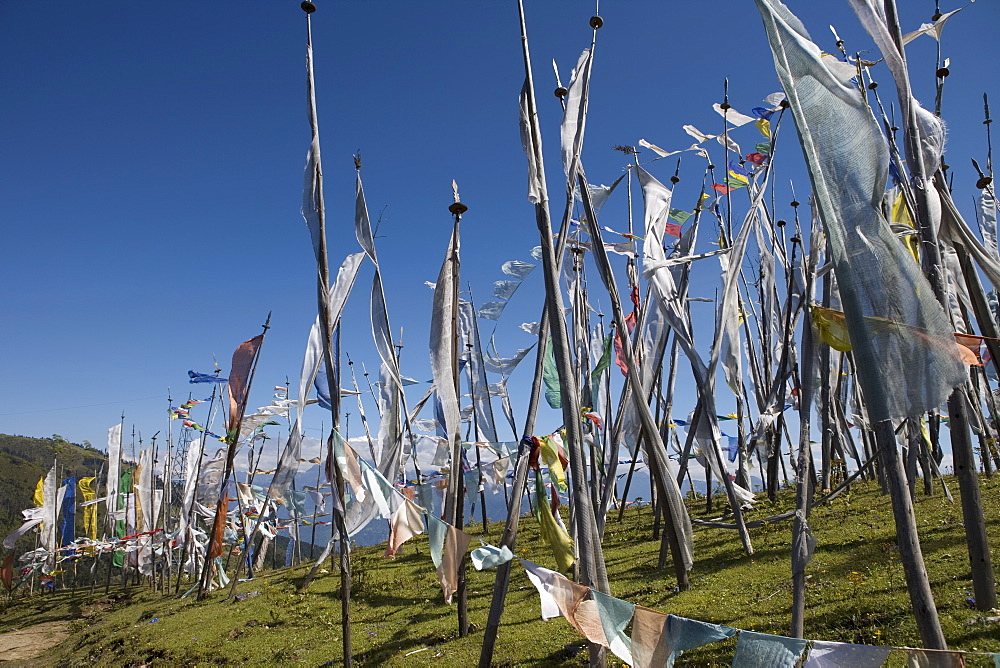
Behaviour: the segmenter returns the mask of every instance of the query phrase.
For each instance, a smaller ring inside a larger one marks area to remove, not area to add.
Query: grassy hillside
[[[34,438],[12,435],[0,434],[0,538],[22,524],[21,510],[34,506],[33,496],[38,480],[51,469],[54,460],[58,455],[59,469],[61,478],[73,476],[94,476],[106,463],[106,455],[92,448],[71,443],[57,438]]]
[[[70,620],[70,637],[45,655],[42,665],[173,665],[202,663],[337,664],[341,655],[338,578],[332,569],[317,579],[306,594],[297,593],[307,567],[274,571],[240,585],[240,592],[260,594],[239,602],[223,603],[219,593],[200,603],[133,589],[129,595],[112,587],[111,595],[64,592],[17,601],[0,617],[0,631],[61,619]],[[610,524],[604,546],[613,595],[664,612],[778,635],[787,632],[791,599],[788,522],[751,530],[755,555],[745,556],[734,533],[696,527],[692,589],[677,593],[669,570],[656,570],[658,542],[651,540],[649,507],[629,509],[622,525]],[[900,646],[920,646],[894,541],[891,506],[875,485],[860,485],[826,506],[814,508],[811,523],[819,545],[808,571],[806,638]],[[379,546],[354,551],[353,647],[359,665],[475,665],[491,596],[494,573],[469,571],[469,607],[473,633],[458,639],[455,607],[443,604],[425,534],[407,543],[402,557],[386,561]],[[953,649],[1000,652],[1000,612],[984,614],[970,607],[971,585],[959,506],[947,503],[938,490],[934,497],[917,497],[916,510],[928,569],[946,637]],[[520,567],[515,565],[496,652],[497,666],[583,665],[586,661],[583,639],[562,619],[541,621],[538,596]],[[982,480],[988,529],[994,554],[1000,556],[1000,478]],[[735,644],[734,639],[685,654],[677,665],[730,665]],[[553,560],[539,540],[536,523],[525,519],[516,554],[552,568]],[[776,505],[761,502],[748,519],[766,516],[792,506],[792,493],[785,493]],[[969,665],[994,665],[987,657],[970,657]],[[905,654],[893,653],[891,665],[905,665]],[[692,514],[702,516],[703,502],[692,500]]]

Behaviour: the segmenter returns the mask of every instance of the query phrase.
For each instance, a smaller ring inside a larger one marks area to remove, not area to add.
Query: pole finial
[[[468,207],[462,203],[461,204],[457,183],[453,178],[452,186],[454,203],[449,206],[449,211],[456,216],[460,216],[469,209]]]
[[[312,2],[305,0],[300,5],[301,9],[308,14],[312,14],[317,10],[316,5]]]

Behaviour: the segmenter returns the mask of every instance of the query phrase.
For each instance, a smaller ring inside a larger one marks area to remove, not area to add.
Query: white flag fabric
[[[564,99],[565,107],[561,129],[561,144],[563,168],[565,173],[569,177],[574,166],[574,161],[578,160],[582,150],[583,139],[585,130],[591,68],[592,62],[592,49],[585,49],[581,54],[572,72],[567,94]]]
[[[107,505],[106,534],[110,534],[113,530],[112,518],[114,513],[118,510],[118,503],[120,468],[122,424],[118,423],[108,429],[108,441],[107,450],[108,472],[106,480],[106,488],[108,501]]]
[[[892,648],[875,646],[823,641],[813,641],[807,657],[802,668],[878,668],[887,660]]]
[[[968,373],[959,356],[951,325],[927,280],[892,233],[880,210],[888,174],[889,154],[879,126],[853,80],[856,74],[854,67],[825,54],[810,39],[802,23],[779,0],[756,0],[764,22],[779,77],[787,94],[806,158],[816,202],[827,236],[856,362],[869,416],[875,422],[918,414],[942,406],[954,387],[967,381]],[[900,55],[884,43],[887,30],[867,0],[849,0],[882,50],[895,77],[899,73]],[[936,169],[934,134],[924,134],[925,169]],[[909,105],[915,102],[905,94],[901,100]],[[928,128],[939,121],[927,121]]]
[[[17,540],[31,529],[43,521],[45,509],[44,506],[22,510],[23,522],[22,526],[15,530],[4,539],[1,546],[6,550],[12,550]]]

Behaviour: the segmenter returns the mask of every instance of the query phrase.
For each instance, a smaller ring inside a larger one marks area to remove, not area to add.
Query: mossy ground
[[[0,631],[55,619],[72,619],[70,638],[44,655],[40,665],[184,665],[228,663],[338,665],[342,655],[338,578],[332,566],[304,593],[297,593],[309,566],[269,572],[238,587],[241,592],[260,591],[257,597],[225,604],[217,592],[201,603],[134,587],[128,595],[113,586],[110,594],[67,591],[15,601],[0,617]],[[749,630],[778,634],[788,633],[791,596],[789,552],[791,523],[785,522],[751,530],[755,554],[746,556],[734,531],[695,527],[695,562],[689,591],[675,592],[672,568],[656,569],[659,542],[651,540],[651,509],[629,507],[621,524],[611,517],[603,546],[613,595],[661,611]],[[812,512],[810,521],[818,546],[808,572],[806,638],[910,647],[920,646],[894,541],[893,518],[889,499],[867,482]],[[470,636],[458,638],[455,606],[444,605],[424,534],[406,545],[402,557],[384,559],[380,546],[353,551],[354,586],[351,610],[354,657],[359,665],[476,665],[494,582],[494,571],[468,573]],[[956,483],[947,479],[957,501],[950,505],[937,488],[934,497],[917,496],[916,511],[924,554],[945,634],[952,649],[1000,652],[1000,624],[970,606],[971,582]],[[538,596],[520,567],[515,566],[495,654],[496,666],[584,665],[587,654],[583,640],[563,619],[540,620]],[[987,525],[994,555],[1000,555],[1000,478],[981,480]],[[554,567],[533,520],[524,519],[515,552],[523,558]],[[678,665],[730,665],[735,639],[684,654]],[[793,495],[786,491],[775,505],[764,500],[747,516],[750,520],[790,508]],[[691,515],[704,518],[704,502],[690,499]],[[994,665],[987,657],[969,657],[969,665]],[[905,654],[894,653],[890,663],[905,666]],[[493,524],[489,538],[497,542],[500,525]],[[471,524],[468,531],[479,536],[482,527]]]

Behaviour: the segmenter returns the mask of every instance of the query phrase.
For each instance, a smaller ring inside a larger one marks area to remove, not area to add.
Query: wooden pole
[[[799,450],[796,465],[796,510],[793,524],[791,565],[793,589],[790,637],[804,638],[806,567],[810,555],[808,517],[810,511],[814,480],[810,467],[811,453],[810,437],[813,387],[813,327],[811,319],[807,317],[803,320],[800,359],[801,366],[799,402]],[[811,302],[813,290],[813,268],[816,262],[814,257],[806,264],[810,267],[806,277],[805,299]],[[813,248],[811,253],[818,254],[819,248]],[[824,467],[824,485],[826,482],[826,471]]]

